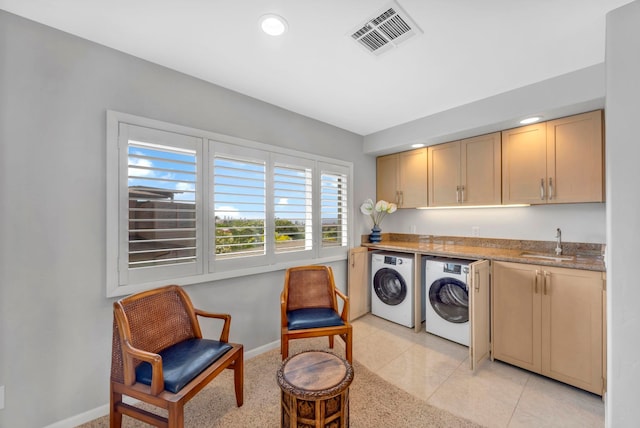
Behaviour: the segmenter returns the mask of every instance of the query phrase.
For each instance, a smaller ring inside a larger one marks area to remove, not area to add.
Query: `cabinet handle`
[[[479,288],[480,282],[480,273],[481,272],[477,271],[475,273],[475,283],[474,287],[477,293],[478,291],[479,293],[480,286]]]
[[[459,199],[460,190],[460,186],[457,186],[456,189],[456,203],[460,203],[460,197]]]
[[[545,198],[544,178],[541,178],[540,183],[540,192],[541,200],[544,200]]]
[[[549,188],[549,194],[548,199],[551,200],[552,200],[554,195],[553,184],[553,178],[551,177],[548,178]]]
[[[547,271],[545,271],[544,274],[544,295],[547,295],[548,293],[548,286],[550,289],[550,273]]]
[[[534,285],[534,294],[538,294],[538,281],[540,274],[540,270],[536,270],[535,272]]]
[[[464,203],[465,199],[465,187],[463,184],[461,187],[461,202]]]

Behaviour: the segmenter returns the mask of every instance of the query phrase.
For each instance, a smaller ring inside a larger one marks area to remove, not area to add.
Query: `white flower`
[[[361,205],[360,209],[363,214],[370,216],[373,222],[374,226],[378,225],[379,226],[386,215],[395,212],[397,209],[397,205],[394,203],[390,203],[384,200],[380,200],[374,204],[372,199],[368,199]]]
[[[388,208],[388,202],[383,200],[381,200],[376,203],[375,208],[376,212],[386,212]]]
[[[368,199],[361,205],[360,209],[363,214],[367,215],[371,215],[373,211],[374,205],[372,199]]]

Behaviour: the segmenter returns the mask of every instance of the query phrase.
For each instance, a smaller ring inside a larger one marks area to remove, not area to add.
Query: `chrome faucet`
[[[559,228],[557,228],[556,241],[557,239],[556,245],[555,252],[558,256],[562,254],[561,237],[561,229]]]

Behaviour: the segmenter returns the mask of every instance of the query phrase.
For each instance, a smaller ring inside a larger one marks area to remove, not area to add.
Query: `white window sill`
[[[283,270],[295,266],[324,264],[338,261],[347,260],[347,253],[343,254],[306,260],[297,260],[278,263],[266,266],[261,266],[249,267],[239,270],[232,270],[172,279],[143,283],[119,286],[114,289],[109,289],[107,293],[107,297],[116,297],[123,296],[171,284],[175,284],[181,286],[204,283],[233,278],[259,274]]]

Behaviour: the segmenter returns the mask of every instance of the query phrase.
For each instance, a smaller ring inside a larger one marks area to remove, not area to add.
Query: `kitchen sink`
[[[554,261],[568,261],[573,260],[576,258],[574,256],[552,255],[548,254],[526,253],[521,253],[522,258],[523,257],[530,258],[536,258]]]

